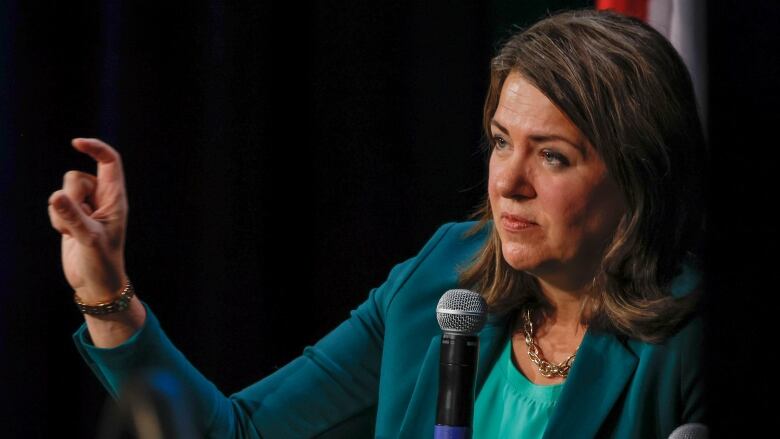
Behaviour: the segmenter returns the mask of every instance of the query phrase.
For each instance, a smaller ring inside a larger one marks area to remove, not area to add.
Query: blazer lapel
[[[483,329],[480,333],[480,344],[478,365],[475,382],[475,399],[481,390],[493,364],[499,355],[503,346],[503,342],[506,341],[506,334],[508,318],[497,318],[491,315],[488,321]]]
[[[439,354],[440,352],[441,334],[432,338],[422,364],[404,419],[401,424],[399,438],[409,438],[432,437],[435,420],[438,391]],[[500,352],[505,333],[507,319],[500,319],[490,315],[488,321],[479,335],[479,345],[478,364],[475,382],[475,395],[479,393],[486,379],[491,366]]]
[[[598,433],[599,429],[633,375],[638,363],[637,357],[614,335],[606,333],[592,333],[588,331],[584,337],[565,385],[544,435],[545,438],[577,437],[595,437]]]

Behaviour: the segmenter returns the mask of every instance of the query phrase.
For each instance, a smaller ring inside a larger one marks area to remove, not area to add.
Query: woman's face
[[[503,257],[512,268],[525,271],[561,288],[576,289],[583,287],[593,279],[602,251],[611,238],[625,209],[623,198],[618,187],[608,174],[604,162],[576,126],[542,93],[514,71],[505,80],[491,125],[493,143],[489,166],[488,192],[495,225],[501,240]]]

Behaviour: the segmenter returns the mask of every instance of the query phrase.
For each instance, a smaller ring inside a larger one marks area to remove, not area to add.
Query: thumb
[[[85,214],[82,209],[74,204],[66,194],[54,199],[52,203],[57,214],[63,221],[73,237],[81,244],[88,247],[93,247],[98,244],[100,236],[96,222]]]

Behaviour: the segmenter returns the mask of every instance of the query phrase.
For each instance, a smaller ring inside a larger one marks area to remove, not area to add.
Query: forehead
[[[512,71],[504,81],[496,111],[493,118],[499,124],[512,130],[517,129],[529,132],[534,134],[541,133],[566,136],[576,142],[581,143],[583,137],[579,130],[568,117],[546,96],[518,73]]]

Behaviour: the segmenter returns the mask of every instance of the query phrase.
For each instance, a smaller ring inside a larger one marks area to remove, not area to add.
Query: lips
[[[519,231],[527,229],[539,225],[526,218],[517,215],[513,215],[505,213],[501,213],[501,218],[502,226],[506,229],[510,231]]]

